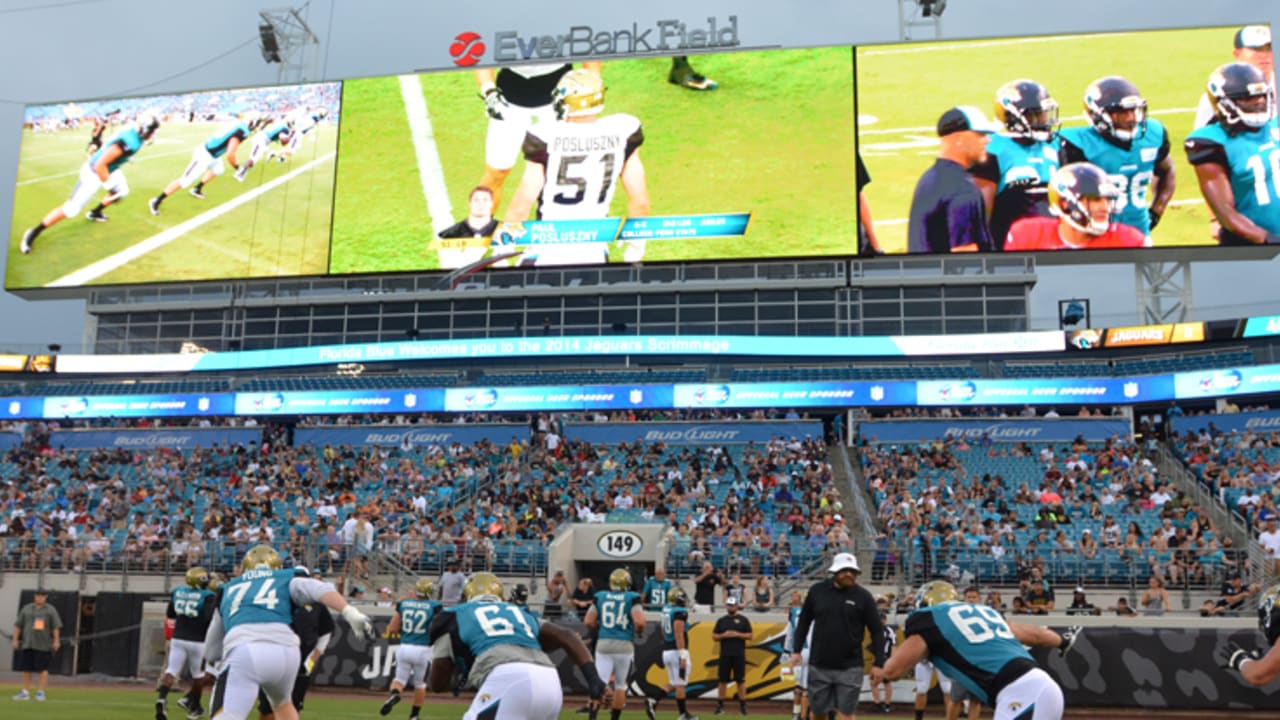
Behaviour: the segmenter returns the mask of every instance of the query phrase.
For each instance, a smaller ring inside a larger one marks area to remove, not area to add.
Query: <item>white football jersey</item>
[[[527,132],[523,151],[527,160],[545,167],[546,179],[539,197],[537,218],[545,220],[594,219],[606,218],[625,163],[644,141],[640,120],[631,115],[622,113],[599,117],[595,122],[557,122],[536,125]]]

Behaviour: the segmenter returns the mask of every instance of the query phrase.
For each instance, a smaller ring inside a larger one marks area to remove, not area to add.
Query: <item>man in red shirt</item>
[[[1147,247],[1147,239],[1134,227],[1112,222],[1115,203],[1120,194],[1119,189],[1099,167],[1087,162],[1080,162],[1063,166],[1055,172],[1049,184],[1049,206],[1054,217],[1029,217],[1016,221],[1011,227],[1003,247],[1004,252],[1025,251],[1130,248]]]

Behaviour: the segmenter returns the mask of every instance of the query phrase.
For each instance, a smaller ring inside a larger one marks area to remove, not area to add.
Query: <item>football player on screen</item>
[[[1253,65],[1237,62],[1218,67],[1209,78],[1206,90],[1215,111],[1215,119],[1204,127],[1193,130],[1184,143],[1188,159],[1195,169],[1201,192],[1221,226],[1218,236],[1220,245],[1280,244],[1280,172],[1275,171],[1280,159],[1280,128],[1275,117],[1273,93],[1264,73]]]
[[[1033,80],[1021,79],[1006,83],[997,90],[995,98],[995,120],[1003,127],[999,133],[991,135],[985,161],[969,168],[985,202],[992,238],[998,240],[1006,236],[1011,225],[1020,218],[1032,216],[1048,216],[1047,188],[1050,178],[1058,167],[1058,156],[1055,137],[1058,127],[1058,105],[1043,85]]]
[[[503,218],[509,229],[524,222],[537,202],[537,220],[605,219],[619,182],[628,194],[628,217],[648,217],[650,209],[646,178],[638,150],[644,139],[640,119],[623,113],[602,116],[606,91],[600,76],[587,68],[569,71],[555,87],[553,103],[561,122],[537,124],[528,131],[524,144],[525,172]],[[608,243],[539,244],[525,251],[520,264],[550,265],[599,263],[608,261]],[[625,242],[625,261],[638,262],[644,255],[644,241]],[[519,236],[518,226],[512,233]]]
[[[517,161],[526,132],[536,123],[556,120],[552,94],[560,80],[574,68],[571,63],[555,64],[533,64],[496,69],[483,69],[475,71],[475,76],[488,118],[485,143],[485,169],[479,184],[489,188],[493,193],[495,212],[500,204],[506,179]],[[583,62],[582,67],[601,75],[603,64],[599,61]]]
[[[1117,248],[1138,248],[1146,245],[1146,237],[1133,227],[1116,223],[1112,220],[1121,190],[1103,170],[1089,162],[1066,164],[1055,172],[1048,188],[1048,201],[1053,217],[1029,217],[1018,220],[1011,227],[1004,245],[1004,251],[1030,251]]]
[[[270,159],[278,157],[282,163],[286,157],[273,150],[268,156],[268,149],[273,142],[287,147],[296,133],[287,118],[280,118],[273,121],[264,122],[265,127],[254,135],[248,160],[240,165],[234,176],[237,181],[243,182],[249,170],[264,158]]]
[[[124,198],[129,192],[129,186],[121,168],[132,158],[153,135],[160,125],[159,117],[150,113],[143,113],[113,136],[98,150],[91,155],[80,169],[79,178],[70,198],[64,203],[48,212],[39,224],[27,230],[22,237],[20,249],[23,254],[30,253],[38,236],[44,231],[68,217],[78,214],[87,202],[102,188],[108,192],[98,204],[86,214],[86,218],[98,222],[105,222],[109,218],[102,212],[106,207]]]
[[[249,111],[220,125],[211,137],[194,148],[191,160],[181,176],[172,182],[158,195],[150,200],[148,204],[152,215],[159,215],[161,203],[180,189],[191,187],[190,194],[197,199],[205,199],[203,188],[226,170],[222,159],[224,155],[235,170],[238,178],[242,180],[241,165],[236,158],[236,151],[262,120],[258,113]]]
[[[1276,107],[1275,74],[1273,55],[1271,44],[1272,39],[1271,28],[1267,25],[1252,25],[1243,27],[1234,34],[1233,60],[1253,65],[1263,73],[1270,88],[1273,115]],[[1213,105],[1207,95],[1202,95],[1197,110],[1193,127],[1200,128],[1214,120],[1216,116]]]
[[[1169,137],[1164,125],[1147,114],[1147,103],[1136,86],[1123,77],[1109,76],[1097,80],[1086,89],[1084,100],[1085,113],[1092,126],[1068,128],[1061,131],[1060,161],[1063,165],[1086,161],[1101,168],[1121,192],[1116,204],[1117,221],[1136,228],[1145,236],[1149,236],[1158,223],[1174,193],[1176,182],[1175,169],[1171,158]]]
[[[282,142],[287,145],[283,150],[270,152],[267,159],[275,159],[282,162],[296,154],[303,138],[311,133],[328,115],[328,109],[321,107],[312,108],[306,107],[299,107],[288,113],[285,119],[289,126],[288,139]],[[314,143],[315,136],[311,136]]]

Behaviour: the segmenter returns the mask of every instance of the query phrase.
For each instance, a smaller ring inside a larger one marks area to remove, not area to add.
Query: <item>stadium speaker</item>
[[[268,23],[263,23],[259,25],[260,41],[260,47],[264,61],[268,63],[280,63],[282,60],[280,54],[279,46],[274,27]]]
[[[947,0],[916,0],[919,6],[923,17],[940,17],[945,10],[947,4]]]
[[[48,350],[52,353],[57,353],[61,351],[62,347],[61,345],[56,343],[52,343],[47,346]]]

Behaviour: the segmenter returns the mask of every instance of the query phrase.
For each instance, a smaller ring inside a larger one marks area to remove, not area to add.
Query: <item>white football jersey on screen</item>
[[[536,125],[526,135],[524,151],[527,160],[545,167],[546,179],[539,197],[538,218],[544,220],[597,219],[606,218],[625,163],[644,141],[640,120],[633,116],[621,113],[601,117],[593,122],[559,122]]]

